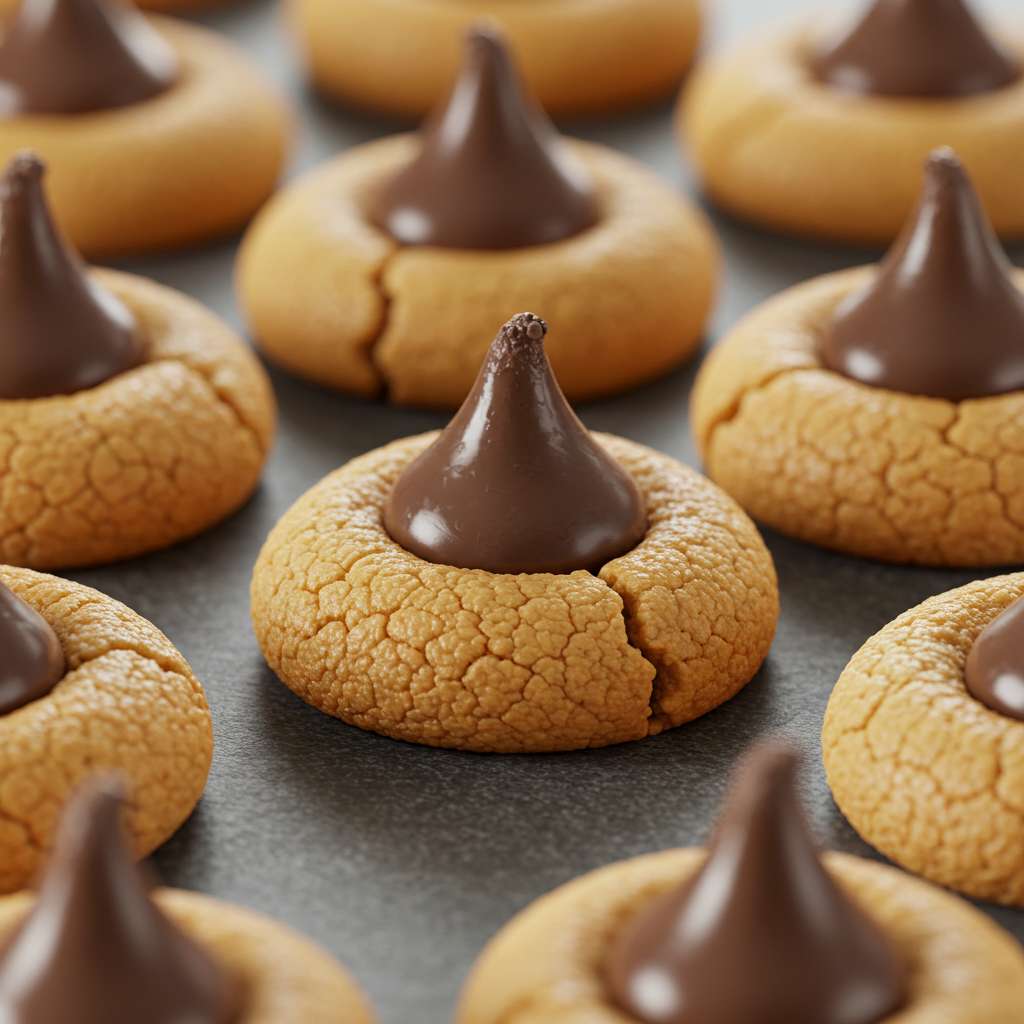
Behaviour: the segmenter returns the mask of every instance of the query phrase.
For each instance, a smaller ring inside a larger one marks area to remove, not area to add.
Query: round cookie
[[[678,126],[708,194],[720,206],[739,217],[770,229],[831,240],[873,244],[891,242],[915,202],[922,159],[937,146],[953,146],[971,171],[990,217],[1001,236],[1024,235],[1024,200],[1011,170],[1024,156],[1024,76],[1002,88],[963,97],[924,98],[859,95],[819,82],[811,70],[811,55],[823,32],[820,22],[771,34],[705,61],[695,73],[679,107]],[[1012,38],[1012,55],[1024,62],[1024,43],[1019,32]],[[901,5],[908,13],[914,4]]]
[[[236,47],[209,30],[173,20],[154,18],[151,23],[171,46],[180,63],[180,76],[166,91],[146,101],[86,114],[18,114],[0,118],[0,163],[27,148],[39,153],[51,165],[50,193],[58,223],[77,247],[91,256],[126,254],[195,243],[239,229],[274,190],[283,166],[291,132],[290,117],[282,101]]]
[[[508,575],[432,564],[399,547],[382,525],[382,511],[398,476],[438,435],[431,434],[396,442],[355,459],[317,484],[289,510],[271,533],[258,559],[251,588],[254,629],[269,665],[301,699],[358,727],[414,742],[479,751],[545,751],[607,745],[652,735],[700,716],[735,694],[754,675],[771,645],[778,609],[774,567],[755,529],[735,504],[703,477],[664,455],[615,437],[595,435],[601,446],[631,474],[646,501],[650,525],[645,538],[632,550],[593,573]]]
[[[547,0],[541,3],[512,0],[390,0],[288,0],[289,19],[303,49],[314,81],[322,91],[351,104],[405,116],[420,116],[442,97],[457,72],[460,39],[469,26],[484,19],[499,23],[522,62],[527,84],[545,108],[557,115],[601,113],[655,100],[673,89],[691,63],[700,38],[701,16],[699,0]]]
[[[239,0],[130,0],[143,10],[172,14],[188,14],[216,7],[221,7],[241,2]],[[0,12],[12,11],[19,6],[22,0],[0,0]]]
[[[1024,592],[1024,573],[976,582],[932,598],[903,614],[866,642],[843,671],[832,694],[824,721],[822,744],[828,783],[841,810],[865,839],[897,863],[929,879],[981,899],[1024,906],[1024,723],[989,709],[967,691],[963,673],[968,654],[981,631]]]
[[[125,822],[134,852],[143,857],[167,840],[189,816],[201,796],[211,763],[213,741],[210,715],[202,687],[181,655],[158,629],[123,605],[90,588],[29,569],[0,567],[0,581],[42,615],[61,641],[68,671],[48,695],[0,717],[0,892],[11,892],[30,883],[53,841],[58,816],[70,793],[88,776],[103,769],[118,771],[131,783],[133,798]]]
[[[603,147],[572,141],[568,146],[596,180],[601,219],[595,228],[553,244],[497,252],[402,246],[368,220],[366,211],[375,187],[409,161],[417,150],[414,136],[399,136],[355,148],[298,181],[273,199],[261,213],[243,242],[237,278],[240,302],[259,346],[279,366],[306,379],[348,392],[373,396],[384,390],[394,403],[454,407],[467,395],[494,324],[527,307],[559,318],[547,350],[564,392],[575,401],[624,390],[661,375],[696,350],[712,303],[719,268],[717,246],[701,212],[679,200],[651,171]]]
[[[704,850],[686,849],[645,856],[606,867],[571,882],[539,900],[506,925],[485,949],[464,988],[456,1018],[457,1024],[499,1024],[514,1015],[517,1024],[547,1024],[551,1021],[624,1024],[635,1019],[610,1003],[598,970],[616,930],[646,902],[668,892],[698,871],[704,860]],[[1024,963],[1015,941],[966,903],[889,868],[843,854],[829,853],[823,857],[829,872],[883,926],[910,964],[910,1003],[878,1024],[934,1024],[939,1021],[978,1024],[1012,1020],[1019,1009]]]
[[[83,566],[119,560],[161,548],[201,532],[239,509],[257,486],[274,432],[275,406],[267,375],[249,350],[225,324],[199,304],[177,292],[133,275],[95,270],[92,275],[129,308],[142,327],[147,349],[145,363],[94,387],[71,394],[25,400],[0,400],[0,560],[40,568]]]

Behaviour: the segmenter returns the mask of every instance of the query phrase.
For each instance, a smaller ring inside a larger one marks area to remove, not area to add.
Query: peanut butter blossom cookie
[[[1024,158],[1024,23],[1009,36],[981,23],[965,0],[870,0],[851,23],[829,33],[817,23],[768,35],[701,65],[680,107],[680,126],[708,193],[722,206],[737,215],[773,229],[824,238],[873,243],[890,242],[914,204],[920,161],[936,146],[952,145],[967,164],[998,233],[1009,236],[1024,235],[1024,199],[1014,170]]]
[[[572,400],[619,391],[660,375],[692,353],[701,337],[718,277],[718,248],[704,217],[644,168],[607,148],[559,139],[541,110],[524,94],[504,43],[493,31],[478,29],[468,39],[463,69],[453,91],[417,136],[404,135],[357,147],[285,190],[261,213],[242,245],[238,277],[240,300],[257,341],[271,359],[294,374],[337,389],[367,395],[386,393],[396,403],[457,407],[471,387],[494,326],[523,308],[558,311],[560,330],[549,351],[561,384]]]
[[[591,1024],[926,1024],[942,1021],[982,1024],[1016,1019],[1024,986],[1024,957],[1014,940],[966,903],[887,867],[844,854],[818,854],[795,792],[793,752],[767,743],[745,757],[708,850],[685,849],[641,857],[588,874],[535,902],[503,929],[484,951],[465,987],[456,1019],[459,1024],[497,1024],[514,1018],[518,1024],[585,1021]]]
[[[295,1024],[370,1024],[373,1018],[365,1000],[343,969],[321,950],[270,919],[197,894],[173,890],[151,892],[123,841],[119,822],[122,800],[119,787],[110,779],[92,779],[79,791],[63,819],[56,848],[36,893],[0,898],[0,1018],[7,1024]]]
[[[830,699],[822,736],[826,772],[837,803],[861,836],[899,864],[931,880],[982,899],[1024,907],[1024,573],[983,580],[937,596],[908,611],[867,641],[844,670]]]
[[[1009,264],[986,219],[967,175],[951,150],[939,150],[929,159],[920,205],[881,266],[831,274],[786,291],[750,314],[712,353],[697,381],[692,406],[694,429],[709,474],[759,520],[784,533],[837,550],[890,561],[952,566],[1008,564],[1024,560],[1024,445],[1019,426],[1024,410],[1024,279]]]
[[[169,545],[204,530],[236,510],[257,486],[274,430],[275,407],[267,376],[248,348],[217,318],[185,296],[132,275],[86,269],[52,222],[43,191],[43,164],[25,153],[13,159],[0,180],[0,560],[40,568],[89,565],[125,558]]]
[[[429,110],[447,91],[459,67],[459,41],[466,30],[481,18],[501,26],[522,61],[528,88],[550,112],[561,115],[609,112],[660,98],[674,89],[693,59],[699,40],[702,19],[700,0],[603,0],[599,3],[556,0],[523,3],[504,0],[291,0],[287,10],[317,87],[344,102],[406,116],[419,116]]]
[[[296,503],[273,530],[257,562],[252,585],[253,622],[266,659],[284,683],[309,703],[356,726],[414,742],[481,751],[538,751],[600,746],[651,735],[699,716],[731,697],[750,680],[768,652],[779,609],[773,562],[753,526],[733,502],[697,473],[664,456],[616,437],[589,434],[570,409],[555,381],[542,347],[547,325],[529,313],[508,321],[492,344],[472,392],[444,432],[405,439],[366,454],[325,478]]]
[[[72,790],[90,771],[115,770],[130,782],[132,801],[127,823],[132,849],[139,857],[150,852],[171,836],[193,810],[204,788],[212,756],[211,720],[203,691],[184,658],[157,629],[124,606],[87,587],[25,569],[0,566],[0,838],[0,892],[9,892],[30,883],[52,842],[58,812]]]
[[[240,227],[273,190],[284,160],[290,123],[284,106],[242,55],[214,33],[180,22],[148,18],[114,0],[24,0],[5,28],[0,46],[0,162],[27,147],[39,153],[52,165],[51,196],[58,222],[76,246],[91,255],[133,252],[196,242]]]

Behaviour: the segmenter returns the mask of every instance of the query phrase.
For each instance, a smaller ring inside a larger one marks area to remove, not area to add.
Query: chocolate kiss
[[[0,683],[0,716],[47,695],[65,675],[66,667],[62,647],[54,631],[43,617],[0,582]]]
[[[24,0],[0,46],[0,116],[43,114],[80,114],[128,106],[148,100],[166,91],[178,78],[178,60],[173,50],[138,12],[116,0]]]
[[[839,307],[821,342],[820,353],[826,367],[869,385],[956,401],[1024,389],[1024,294],[1014,284],[1011,267],[994,234],[962,165],[950,149],[933,152],[927,164],[925,185],[920,204],[871,283],[846,299]]]
[[[140,872],[126,849],[120,826],[122,790],[109,779],[93,780],[76,795],[65,816],[33,910],[0,951],[0,1019],[6,1024],[142,1024],[227,1024],[238,1019],[240,991],[203,950],[175,926],[150,899]]]
[[[555,380],[542,343],[548,326],[532,314],[522,313],[508,321],[493,341],[470,395],[438,439],[404,470],[391,492],[384,514],[385,529],[400,546],[431,562],[499,573],[565,573],[580,569],[594,570],[634,547],[644,536],[647,524],[643,500],[631,476],[594,441],[569,406]]]
[[[896,97],[937,98],[962,97],[996,90],[1015,82],[1022,72],[1018,63],[989,37],[964,0],[875,0],[853,27],[812,57],[812,70],[817,78],[831,86],[852,93]]]
[[[610,997],[626,1014],[648,1024],[877,1024],[902,1007],[906,996],[906,971],[892,944],[841,889],[821,863],[794,788],[797,756],[782,744],[765,743],[743,758],[705,863],[697,875],[677,889],[650,901],[615,937],[604,970]]]
[[[969,652],[965,670],[965,681],[968,692],[991,709],[1003,715],[1024,722],[1024,600],[1018,600],[1004,611],[982,631]]]
[[[13,158],[0,181],[0,399],[32,398],[70,393],[89,388],[141,363],[143,351],[135,318],[120,301],[90,278],[53,223],[42,190],[43,165],[34,155],[22,154]]]
[[[467,249],[507,249],[551,243],[577,234],[596,223],[598,214],[588,176],[564,148],[546,115],[525,93],[502,37],[489,29],[478,28],[469,34],[463,68],[448,99],[437,109],[424,127],[421,150],[417,158],[382,189],[370,210],[371,219],[401,243]]]

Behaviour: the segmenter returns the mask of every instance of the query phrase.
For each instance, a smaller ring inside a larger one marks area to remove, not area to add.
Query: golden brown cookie
[[[1008,87],[965,98],[930,100],[852,95],[819,83],[810,71],[810,54],[823,26],[806,25],[766,36],[710,59],[695,74],[679,107],[678,125],[706,190],[716,203],[737,216],[774,230],[848,242],[885,243],[895,236],[918,196],[921,163],[936,146],[955,148],[970,171],[996,229],[1003,237],[1024,235],[1024,201],[1012,170],[1024,157],[1024,77]],[[1024,43],[1017,41],[1012,53],[1024,59]]]
[[[734,695],[756,672],[770,647],[778,612],[777,585],[772,561],[753,525],[733,502],[700,475],[665,456],[618,438],[595,435],[632,475],[646,501],[650,528],[638,547],[606,564],[599,573],[501,575],[429,563],[400,548],[385,532],[380,514],[398,474],[437,436],[432,434],[399,441],[356,459],[321,481],[293,506],[273,530],[257,562],[252,585],[252,612],[256,635],[270,666],[301,699],[356,726],[414,742],[479,751],[540,751],[602,746],[652,735],[702,715]]]
[[[67,662],[67,674],[48,695],[0,717],[0,892],[11,892],[31,882],[52,842],[59,815],[70,794],[87,777],[101,770],[117,771],[130,783],[132,799],[124,822],[137,855],[145,856],[168,839],[191,813],[202,793],[210,767],[213,742],[211,720],[203,690],[183,657],[157,628],[115,600],[79,584],[28,570],[0,566],[0,580],[42,615],[58,636]]]
[[[611,935],[646,901],[670,890],[695,873],[703,861],[703,850],[685,849],[650,855],[612,865],[579,878],[537,901],[510,922],[485,949],[464,988],[456,1018],[457,1024],[584,1024],[626,1024],[631,1019],[609,1003],[598,969],[608,952]],[[911,1004],[879,1024],[989,1024],[1016,1019],[1024,978],[1024,959],[1015,941],[968,904],[889,868],[847,855],[826,853],[825,864],[904,951],[911,968]]]
[[[75,394],[25,400],[0,400],[0,560],[41,568],[91,565],[126,558],[169,545],[206,529],[238,509],[257,486],[274,431],[275,405],[267,375],[246,345],[218,318],[186,296],[136,276],[95,270],[96,278],[125,303],[140,323],[146,346],[145,364]]]
[[[871,844],[903,866],[931,880],[982,899],[1024,906],[1024,723],[988,709],[965,689],[963,665],[981,630],[1024,593],[1024,573],[976,582],[930,599],[900,616],[865,643],[843,671],[830,699],[822,735],[825,768],[836,802],[855,828]]]
[[[819,342],[839,303],[869,280],[874,271],[866,268],[829,275],[789,289],[752,312],[712,351],[696,382],[691,408],[695,435],[709,475],[756,519],[788,535],[843,552],[890,561],[953,566],[1008,564],[1024,560],[1024,435],[1019,426],[1024,408],[1022,392],[957,402],[894,392],[861,384],[821,366]],[[1024,273],[1015,278],[1024,287]]]
[[[174,48],[181,63],[181,77],[167,92],[132,106],[86,114],[0,117],[0,164],[22,149],[32,149],[50,165],[49,192],[58,222],[77,248],[92,256],[151,250],[197,242],[238,229],[272,192],[281,172],[291,132],[289,115],[282,101],[238,49],[211,31],[172,20],[155,18],[152,23]]]
[[[342,390],[371,396],[385,390],[396,403],[451,407],[463,400],[474,379],[495,324],[526,308],[558,320],[547,351],[566,396],[575,401],[623,390],[660,375],[690,355],[698,345],[713,299],[719,268],[718,249],[705,218],[640,165],[603,147],[573,142],[570,148],[595,177],[602,218],[596,227],[559,243],[502,251],[402,247],[367,220],[366,208],[374,190],[414,155],[416,144],[412,136],[400,136],[353,149],[279,194],[261,213],[243,242],[237,278],[240,301],[257,342],[270,359],[294,374]]]
[[[325,92],[355,105],[407,116],[421,116],[441,98],[456,75],[461,40],[467,29],[482,18],[500,24],[521,62],[529,86],[547,111],[559,115],[607,112],[654,100],[672,91],[691,63],[700,37],[701,15],[699,0],[547,0],[543,3],[523,3],[516,0],[397,0],[290,0],[288,10],[292,27],[301,44],[314,81]]]
[[[130,0],[143,10],[173,14],[185,14],[241,2],[241,0]],[[16,9],[21,0],[0,0],[0,13]]]
[[[372,1024],[374,1016],[363,993],[342,966],[318,946],[276,921],[243,908],[196,893],[164,888],[156,893],[156,903],[192,938],[196,940],[245,983],[247,1006],[237,1024]],[[33,897],[26,893],[0,899],[0,945],[31,908]]]

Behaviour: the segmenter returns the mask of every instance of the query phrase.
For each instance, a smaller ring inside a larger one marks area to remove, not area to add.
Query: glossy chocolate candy
[[[1024,722],[1024,598],[1012,604],[982,631],[969,652],[965,669],[965,681],[968,692],[991,709],[1009,718]]]
[[[942,148],[929,157],[921,203],[872,281],[841,303],[821,340],[820,353],[826,367],[866,384],[906,393],[960,401],[1024,389],[1024,295],[1014,282],[1013,271],[990,226],[965,170],[951,150]]]
[[[91,278],[53,223],[43,192],[44,165],[30,153],[13,158],[0,181],[0,399],[25,399],[73,393],[94,386],[140,363],[144,354],[139,328],[133,315],[121,301]]]
[[[392,538],[409,551],[431,562],[503,573],[563,573],[581,569],[596,570],[607,561],[633,548],[645,535],[647,524],[644,502],[631,476],[592,439],[568,404],[556,382],[544,350],[546,323],[526,312],[510,319],[493,342],[469,397],[437,440],[404,471],[393,489],[385,509],[385,525]]]
[[[33,608],[16,595],[4,584],[0,582],[0,716],[47,695],[65,675],[66,665],[61,644],[49,623]]]
[[[886,97],[935,99],[964,97],[993,91],[1017,82],[1021,73],[1020,63],[988,35],[972,12],[966,0],[873,0],[865,13],[835,39],[827,42],[812,57],[812,70],[817,78],[833,88],[853,93]]]
[[[10,1024],[238,1024],[242,1018],[242,987],[161,912],[149,896],[141,874],[126,848],[120,825],[122,799],[120,787],[108,778],[87,783],[66,811],[52,858],[44,874],[35,905],[23,923],[0,946],[0,1021]]]
[[[404,245],[426,245],[475,250],[500,250],[547,244],[576,235],[596,223],[598,212],[589,176],[565,148],[542,110],[524,94],[522,85],[502,38],[491,29],[477,28],[468,37],[464,66],[451,94],[425,125],[419,155],[378,193],[372,206],[371,219]]]
[[[610,999],[633,1020],[652,1024],[879,1024],[902,1007],[907,997],[907,971],[895,947],[823,867],[799,803],[795,782],[797,755],[782,744],[765,743],[747,755],[740,768],[702,869],[678,888],[652,899],[615,935],[604,969]]]

